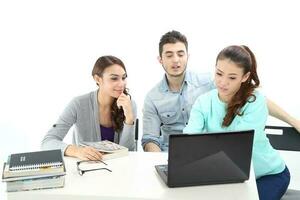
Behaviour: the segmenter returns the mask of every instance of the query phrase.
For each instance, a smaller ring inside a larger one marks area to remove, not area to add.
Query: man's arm
[[[161,121],[158,115],[157,109],[151,100],[151,98],[147,95],[144,102],[143,113],[143,130],[142,145],[144,149],[144,151],[151,152],[159,152],[161,151],[160,146],[160,139],[159,141],[160,133],[160,127]]]
[[[280,107],[269,99],[267,99],[267,104],[269,112],[269,113],[271,116],[276,118],[287,123],[292,126],[300,133],[300,121],[293,117]]]
[[[148,142],[150,143],[145,144],[144,149],[144,151],[149,152],[161,152],[161,151],[160,147],[156,144],[152,142]]]

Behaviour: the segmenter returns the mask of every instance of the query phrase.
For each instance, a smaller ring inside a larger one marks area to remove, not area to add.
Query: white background
[[[247,44],[257,56],[259,74],[264,93],[295,117],[300,118],[299,100],[297,99],[299,91],[299,61],[300,33],[299,26],[300,12],[296,1],[264,1],[258,0],[244,1],[240,0],[222,1],[213,0],[201,1],[153,0],[149,1],[137,0],[102,1],[50,0],[52,1],[32,0],[20,1],[8,0],[0,2],[0,121],[0,156],[4,156],[9,153],[39,149],[41,140],[68,102],[74,97],[96,89],[91,74],[92,67],[99,56],[110,54],[121,58],[127,67],[130,92],[138,105],[139,118],[142,118],[141,113],[144,97],[147,91],[161,79],[163,74],[162,68],[157,61],[159,38],[166,32],[175,29],[185,34],[188,38],[190,57],[188,67],[194,71],[203,72],[213,71],[216,56],[221,49],[228,45],[235,44]],[[66,141],[70,141],[69,134]]]

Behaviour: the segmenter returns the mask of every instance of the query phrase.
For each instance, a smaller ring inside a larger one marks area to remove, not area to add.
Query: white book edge
[[[128,156],[129,152],[128,151],[124,151],[122,152],[107,153],[104,153],[103,158],[104,161],[107,160],[113,159],[121,157]]]
[[[98,151],[108,153],[116,153],[126,151],[128,151],[128,148],[126,147],[115,143],[107,140],[103,140],[105,141],[93,142],[81,142],[80,145],[83,146],[90,146],[96,148]],[[102,146],[105,146],[103,149]]]
[[[6,185],[7,192],[27,191],[32,190],[46,189],[59,188],[64,187],[65,179],[65,177],[63,176],[58,176],[56,177],[52,177],[41,179],[31,180],[27,180],[11,182],[7,182]]]

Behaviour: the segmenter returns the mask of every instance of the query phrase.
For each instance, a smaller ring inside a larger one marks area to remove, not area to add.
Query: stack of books
[[[4,163],[2,177],[2,181],[6,183],[8,192],[16,191],[20,191],[51,188],[63,187],[65,178],[66,171],[63,159],[61,150],[50,150],[48,151],[41,151],[22,153],[15,154],[11,154],[8,158],[7,162]]]

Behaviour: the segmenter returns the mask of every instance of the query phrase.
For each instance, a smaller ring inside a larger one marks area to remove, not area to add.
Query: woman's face
[[[96,75],[95,75],[94,79],[98,84],[102,93],[110,96],[114,98],[118,98],[123,92],[126,87],[127,80],[126,82],[127,75],[125,71],[120,65],[116,64],[115,64],[106,68],[103,72],[102,76],[100,77]]]
[[[250,74],[250,72],[244,74],[243,69],[237,65],[232,61],[229,59],[225,59],[223,60],[218,60],[216,65],[215,78],[215,84],[217,88],[220,99],[225,102],[229,102],[233,96],[237,93],[241,86],[241,84],[247,80]]]

